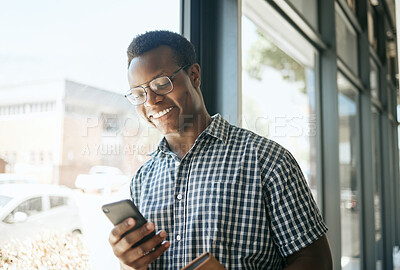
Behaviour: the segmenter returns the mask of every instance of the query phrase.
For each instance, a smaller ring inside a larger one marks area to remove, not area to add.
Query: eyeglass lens
[[[171,80],[167,77],[165,76],[154,79],[149,84],[150,89],[155,93],[159,95],[164,95],[169,93],[173,88],[173,86]],[[146,100],[146,95],[147,95],[145,90],[144,87],[140,86],[141,87],[136,87],[132,89],[131,90],[131,95],[127,96],[127,97],[133,104],[138,105],[144,103]]]

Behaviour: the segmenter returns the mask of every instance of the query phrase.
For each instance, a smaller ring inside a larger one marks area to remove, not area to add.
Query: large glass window
[[[339,151],[340,173],[340,193],[341,201],[340,205],[341,213],[341,247],[342,257],[341,261],[342,269],[349,270],[360,269],[360,190],[358,182],[359,175],[357,169],[357,159],[358,155],[357,151],[359,142],[358,119],[357,92],[348,80],[340,73],[338,73],[339,105]]]
[[[299,13],[303,15],[304,19],[311,24],[311,25],[314,29],[318,30],[318,4],[317,0],[286,0],[291,3]]]
[[[377,51],[377,37],[378,33],[377,28],[377,22],[376,13],[370,1],[368,1],[368,36],[370,45],[374,48],[375,51]]]
[[[58,1],[42,0],[33,1],[21,0],[17,1],[2,1],[0,12],[0,104],[0,171],[17,175],[28,175],[37,179],[36,185],[49,184],[66,185],[76,193],[74,202],[80,209],[76,209],[68,202],[68,211],[75,214],[82,235],[75,240],[67,242],[77,249],[73,260],[60,257],[60,261],[72,263],[66,267],[57,264],[59,269],[81,269],[86,265],[83,261],[89,258],[93,269],[119,269],[119,261],[113,254],[107,239],[112,226],[101,211],[101,205],[106,201],[121,199],[129,197],[129,182],[136,170],[149,158],[148,154],[155,150],[161,136],[156,130],[140,119],[132,105],[123,96],[129,88],[127,77],[127,46],[136,35],[152,30],[168,30],[180,32],[180,1],[148,0],[93,1],[65,0]],[[67,202],[61,197],[51,197],[49,202],[43,204],[44,212],[54,214],[62,210],[48,211],[48,207],[62,206]],[[10,252],[27,251],[34,262],[39,252],[34,254],[35,249],[21,243],[9,248]],[[33,265],[26,264],[21,268],[14,264],[9,267],[19,269],[32,269]],[[53,228],[57,233],[57,239],[66,239],[58,228]],[[43,239],[47,234],[40,234],[31,239]],[[83,239],[85,245],[74,245],[82,242],[77,239]],[[43,222],[41,213],[38,221]],[[54,243],[49,241],[48,245],[52,247]],[[48,253],[47,258],[55,257]],[[46,259],[39,256],[38,261]],[[57,255],[64,253],[60,250]]]
[[[379,70],[374,60],[371,59],[370,62],[370,82],[371,96],[377,100],[379,100],[380,95],[379,90]]]
[[[357,34],[350,22],[346,17],[342,9],[336,4],[336,14],[335,18],[336,24],[336,37],[337,53],[341,60],[358,76],[358,53],[357,38]]]
[[[354,13],[356,13],[356,0],[346,0],[347,4]]]
[[[242,47],[243,51],[242,94],[242,126],[279,143],[289,150],[297,160],[313,193],[314,197],[318,202],[317,155],[317,130],[315,76],[315,57],[314,49],[299,36],[295,36],[298,43],[294,44],[284,40],[280,33],[270,30],[277,26],[283,27],[278,20],[261,22],[254,18],[259,24],[254,23],[250,12],[250,17],[242,16]]]
[[[375,243],[376,265],[377,270],[383,269],[383,257],[382,218],[382,198],[381,194],[382,190],[381,183],[382,179],[381,175],[380,140],[380,122],[379,115],[378,111],[374,108],[372,108],[372,135],[373,151],[372,155],[373,163],[373,173],[374,195],[374,207],[375,229]]]

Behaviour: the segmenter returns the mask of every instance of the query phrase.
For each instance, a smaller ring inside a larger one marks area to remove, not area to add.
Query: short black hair
[[[191,65],[196,62],[196,55],[194,47],[192,43],[188,41],[185,37],[179,34],[170,31],[162,30],[157,30],[155,31],[150,31],[139,35],[134,38],[130,44],[127,50],[128,60],[128,68],[133,58],[138,57],[147,52],[160,46],[164,45],[170,47],[174,52],[174,59],[178,66]]]

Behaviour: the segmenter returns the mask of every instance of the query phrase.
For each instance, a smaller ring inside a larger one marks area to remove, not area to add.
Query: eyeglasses
[[[170,76],[162,76],[154,79],[150,81],[146,87],[142,85],[132,88],[124,95],[134,106],[140,105],[146,102],[148,97],[147,93],[146,88],[150,88],[152,92],[158,95],[165,95],[169,93],[173,90],[173,85],[172,81],[173,77],[177,75],[181,70],[189,66],[190,65],[185,65],[181,67]]]

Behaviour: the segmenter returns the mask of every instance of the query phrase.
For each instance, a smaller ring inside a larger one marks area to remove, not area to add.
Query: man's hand
[[[146,269],[149,264],[150,264],[169,248],[170,243],[166,241],[162,245],[158,246],[167,236],[166,231],[160,231],[150,239],[144,243],[134,248],[131,247],[144,237],[154,231],[154,224],[148,223],[137,229],[122,237],[123,234],[135,226],[135,221],[133,218],[129,218],[114,227],[109,236],[109,241],[115,255],[123,264],[133,268],[134,269]]]
[[[298,270],[304,269],[307,270],[329,270],[333,269],[332,257],[328,241],[326,235],[323,236],[310,245],[287,257],[287,262],[288,266],[284,270],[291,270],[289,269]]]

